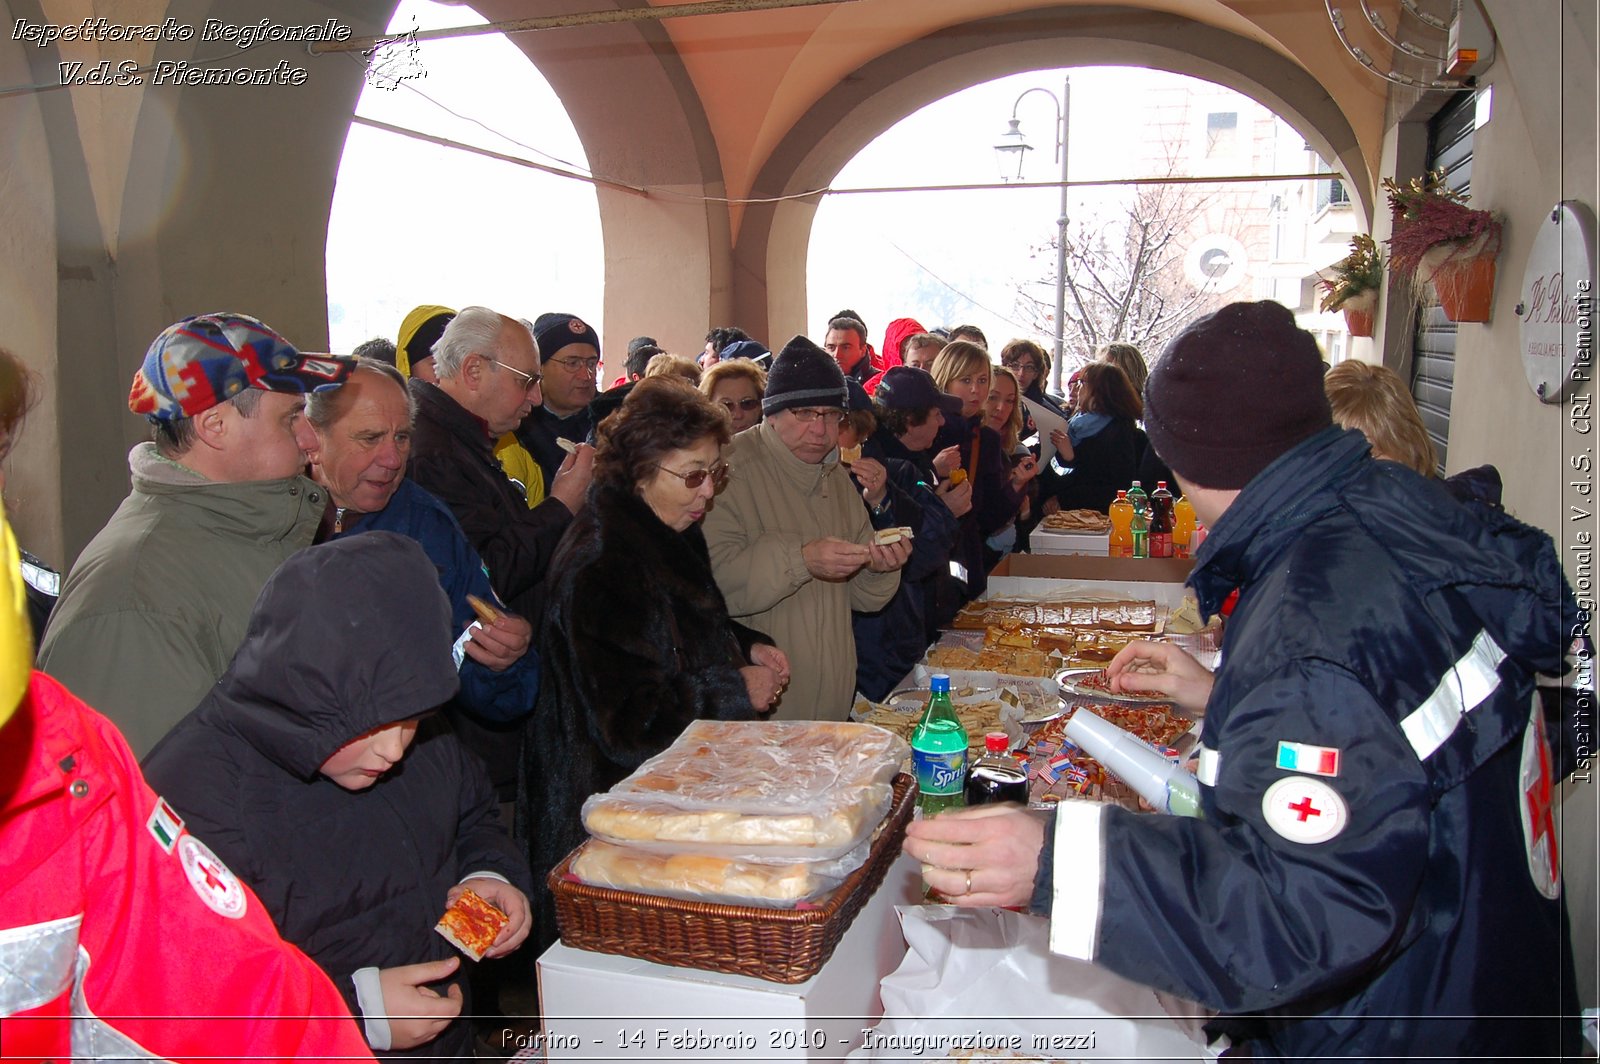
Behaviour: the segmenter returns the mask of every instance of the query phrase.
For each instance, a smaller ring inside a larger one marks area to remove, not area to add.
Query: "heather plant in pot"
[[[1344,258],[1329,267],[1332,275],[1319,277],[1318,285],[1324,292],[1320,304],[1321,311],[1343,310],[1351,336],[1372,337],[1376,306],[1383,277],[1383,259],[1371,235],[1359,234],[1351,239],[1351,250]]]
[[[1502,223],[1488,211],[1471,208],[1464,196],[1445,187],[1442,172],[1435,172],[1401,185],[1388,178],[1383,183],[1393,215],[1393,231],[1388,241],[1391,267],[1399,278],[1411,280],[1414,285],[1432,284],[1447,315],[1454,321],[1487,321],[1492,303],[1495,261],[1501,247]]]

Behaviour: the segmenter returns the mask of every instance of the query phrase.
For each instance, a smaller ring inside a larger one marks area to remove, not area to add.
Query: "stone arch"
[[[1123,65],[1155,68],[1211,81],[1253,98],[1289,121],[1325,157],[1338,162],[1363,213],[1370,217],[1372,180],[1355,132],[1327,92],[1306,70],[1268,47],[1198,21],[1162,12],[1110,6],[1037,9],[963,23],[938,30],[870,61],[821,97],[789,131],[766,161],[754,185],[751,197],[784,197],[827,186],[850,159],[883,130],[923,106],[965,88],[1014,73],[1058,67]],[[776,343],[804,328],[808,240],[818,198],[808,197],[747,207],[733,251],[734,298],[731,319]]]
[[[672,348],[697,353],[709,319],[720,321],[731,307],[727,255],[732,237],[727,205],[707,198],[726,194],[718,147],[699,94],[665,27],[657,20],[585,27],[579,37],[562,30],[515,34],[510,38],[538,68],[560,99],[584,147],[592,171],[622,182],[665,190],[646,197],[597,185],[605,251],[603,330],[607,372],[619,364],[626,338],[648,331]],[[488,20],[527,18],[571,11],[568,0],[479,0],[474,7]],[[624,1],[594,4],[596,10],[637,6]],[[599,313],[598,308],[564,308],[580,313]]]

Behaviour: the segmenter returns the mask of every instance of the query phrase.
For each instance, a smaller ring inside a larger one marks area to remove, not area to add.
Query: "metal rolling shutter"
[[[1417,313],[1409,386],[1436,450],[1439,474],[1443,474],[1446,460],[1458,325],[1447,318],[1435,300],[1430,289]],[[1444,106],[1428,123],[1427,170],[1444,169],[1448,188],[1469,193],[1475,111],[1474,94],[1462,91]]]

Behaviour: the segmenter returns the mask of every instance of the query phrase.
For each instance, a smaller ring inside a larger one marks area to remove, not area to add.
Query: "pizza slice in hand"
[[[473,960],[481,960],[501,931],[509,923],[510,917],[468,887],[446,911],[435,926],[435,930]]]

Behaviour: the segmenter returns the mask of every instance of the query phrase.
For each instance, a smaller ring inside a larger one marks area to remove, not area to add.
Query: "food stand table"
[[[863,1032],[881,1016],[878,982],[900,964],[906,948],[894,906],[920,900],[922,885],[918,863],[902,854],[840,941],[836,951],[816,976],[792,986],[743,976],[663,965],[628,957],[572,949],[558,942],[538,959],[538,975],[545,1025],[539,1038],[549,1061],[607,1061],[759,1059],[772,1061],[839,1060],[861,1043]]]

